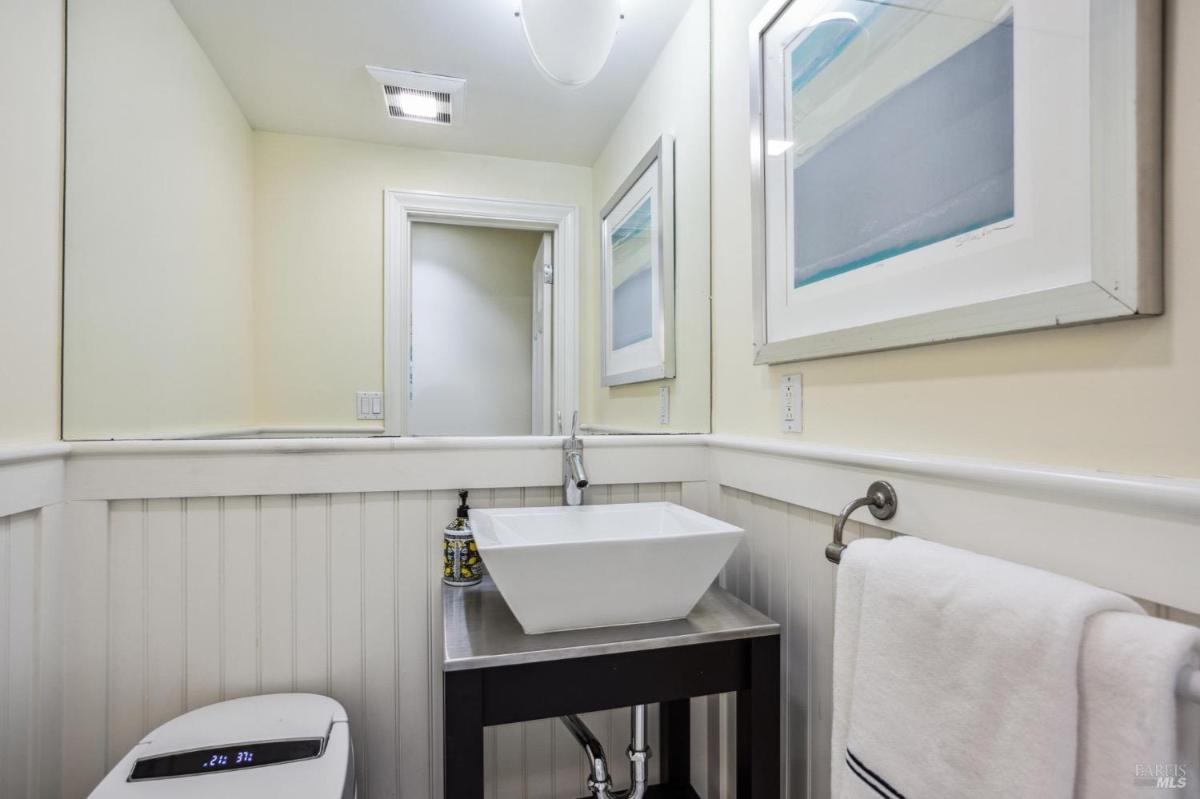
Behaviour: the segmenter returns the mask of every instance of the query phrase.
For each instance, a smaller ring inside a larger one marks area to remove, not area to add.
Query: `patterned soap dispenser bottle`
[[[448,585],[460,587],[474,585],[481,582],[483,575],[483,567],[469,520],[468,491],[459,491],[460,505],[457,510],[457,516],[444,528],[444,559],[443,582]]]

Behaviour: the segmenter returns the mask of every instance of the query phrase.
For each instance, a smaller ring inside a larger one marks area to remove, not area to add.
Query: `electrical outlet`
[[[659,398],[659,425],[667,425],[669,422],[669,386],[662,386],[658,388]]]
[[[802,397],[802,378],[800,374],[783,376],[781,387],[781,427],[783,432],[801,433],[803,428],[802,419],[803,404]]]
[[[383,396],[382,392],[361,391],[357,393],[357,418],[360,420],[379,420],[384,418],[383,405]]]

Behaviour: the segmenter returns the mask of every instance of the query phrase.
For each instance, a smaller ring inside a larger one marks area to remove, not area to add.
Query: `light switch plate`
[[[803,421],[802,378],[800,374],[787,375],[782,378],[780,398],[781,404],[781,428],[783,432],[801,433],[803,429]]]
[[[662,386],[658,388],[659,398],[659,425],[665,425],[669,423],[669,386]]]
[[[383,392],[361,391],[357,393],[357,418],[360,420],[379,420],[384,418],[383,407]]]

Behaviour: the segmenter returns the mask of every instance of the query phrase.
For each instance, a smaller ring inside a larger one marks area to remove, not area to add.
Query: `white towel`
[[[845,768],[843,762],[845,751],[858,642],[861,601],[867,573],[870,564],[888,542],[877,539],[859,539],[845,550],[837,571],[837,588],[835,602],[833,687],[833,718],[831,748],[833,755],[833,767],[831,773],[831,796],[835,799],[841,796],[841,783]]]
[[[1200,664],[1200,629],[1165,620],[1126,613],[1101,613],[1089,620],[1085,631],[1080,666],[1081,715],[1077,799],[1106,799],[1143,796],[1147,799],[1198,799],[1200,792],[1200,706],[1178,697],[1176,691],[1179,674]]]
[[[912,538],[902,538],[869,547],[860,578],[853,574],[861,541],[849,546],[840,570],[852,565],[849,579],[840,573],[836,623],[845,624],[858,590],[857,636],[852,622],[835,635],[835,667],[844,671],[835,678],[835,719],[832,786],[834,799],[993,799],[1062,799],[1073,796],[1078,734],[1078,664],[1084,624],[1091,615],[1108,609],[1142,613],[1129,598],[1057,575]],[[846,664],[853,664],[852,678],[845,675]]]

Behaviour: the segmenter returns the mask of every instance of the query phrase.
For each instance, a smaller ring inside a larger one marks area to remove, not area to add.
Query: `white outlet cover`
[[[803,431],[803,417],[802,378],[800,374],[784,376],[781,383],[780,397],[781,428],[782,432],[799,433]]]
[[[659,389],[659,424],[664,425],[669,424],[669,386],[661,386]]]

